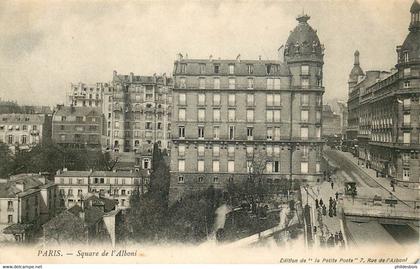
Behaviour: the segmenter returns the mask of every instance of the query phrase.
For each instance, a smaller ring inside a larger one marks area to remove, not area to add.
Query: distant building
[[[339,115],[332,111],[330,105],[323,105],[322,118],[322,124],[323,136],[326,137],[336,136],[339,137],[341,136],[341,120],[340,115]]]
[[[96,149],[101,149],[104,130],[103,117],[101,112],[99,109],[87,107],[63,106],[58,106],[53,116],[52,123],[52,140],[56,143],[66,147]]]
[[[0,236],[1,240],[7,240],[26,241],[30,239],[43,223],[47,221],[57,213],[57,207],[55,201],[57,196],[56,187],[53,183],[48,181],[44,176],[36,174],[21,174],[13,176],[7,180],[1,180],[0,185],[0,228],[2,232]]]
[[[112,91],[112,85],[109,83],[105,83],[99,82],[95,84],[86,84],[81,82],[76,84],[71,83],[70,90],[67,94],[67,98],[66,103],[68,107],[72,105],[76,107],[92,107],[97,108],[104,112],[104,93],[107,92]]]
[[[178,200],[185,194],[204,189],[212,185],[217,188],[226,188],[229,182],[245,182],[255,168],[257,162],[264,161],[264,184],[279,184],[280,180],[292,179],[306,181],[316,180],[321,174],[320,165],[323,143],[321,137],[323,87],[322,82],[323,75],[322,71],[324,50],[315,31],[307,22],[311,18],[305,14],[297,18],[299,24],[291,33],[284,48],[284,62],[273,60],[242,60],[239,56],[233,60],[207,59],[188,59],[181,56],[174,62],[173,117],[170,198],[172,202]]]
[[[153,144],[156,143],[163,149],[168,149],[171,132],[172,94],[172,79],[165,76],[138,76],[131,73],[128,75],[121,75],[114,71],[112,85],[112,90],[104,91],[104,112],[107,130],[106,137],[106,148],[111,151],[114,158],[125,159],[127,163],[134,163],[134,167],[140,169],[151,169],[151,157]]]
[[[337,103],[339,108],[339,112],[341,125],[341,133],[343,140],[345,140],[347,139],[346,135],[348,119],[348,115],[347,102],[343,101],[338,101]]]
[[[86,196],[91,194],[95,194],[102,198],[112,199],[118,202],[117,208],[122,209],[126,209],[130,207],[129,200],[130,196],[134,191],[145,192],[147,191],[146,187],[148,183],[148,175],[141,172],[115,171],[58,171],[55,177],[55,183],[57,184],[59,192],[59,199],[58,203],[61,208],[69,208],[75,205],[81,205]]]
[[[378,71],[368,71],[364,74],[359,63],[359,52],[355,52],[355,63],[349,79],[348,119],[347,136],[348,140],[354,141],[354,148],[353,152],[367,166],[376,170],[378,174],[395,179],[405,185],[419,186],[420,180],[420,163],[419,159],[420,145],[420,137],[419,133],[420,121],[419,113],[420,109],[419,103],[420,93],[420,17],[420,4],[415,0],[410,10],[411,18],[408,35],[402,45],[397,47],[398,62],[395,69],[390,72]]]
[[[51,133],[52,129],[51,122],[51,116],[44,114],[0,114],[0,142],[8,144],[11,148],[13,150],[17,148],[24,149],[28,149],[51,138]]]

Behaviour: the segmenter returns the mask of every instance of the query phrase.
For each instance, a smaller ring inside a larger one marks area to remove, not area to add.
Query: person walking
[[[319,203],[318,199],[315,199],[316,209],[320,208],[319,207]]]
[[[338,197],[339,195],[338,190],[335,194],[336,199],[338,202]]]
[[[319,202],[319,205],[322,207],[324,204],[322,198],[321,198]]]
[[[323,205],[322,209],[322,213],[325,217],[327,214],[327,212],[326,207],[327,206]]]
[[[335,182],[331,181],[331,186],[332,190],[334,187],[334,183]]]

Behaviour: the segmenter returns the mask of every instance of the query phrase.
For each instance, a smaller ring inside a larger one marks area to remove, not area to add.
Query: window
[[[280,88],[280,79],[276,78],[274,80],[274,89],[279,90]]]
[[[247,94],[247,105],[250,106],[254,106],[254,94]]]
[[[301,80],[301,84],[302,88],[308,88],[309,86],[309,79],[307,78],[302,78]]]
[[[280,172],[280,162],[278,161],[274,161],[273,164],[273,169],[272,171],[276,173]]]
[[[198,109],[198,121],[205,121],[205,109]]]
[[[266,97],[267,102],[267,106],[273,106],[273,94],[267,94]]]
[[[13,223],[13,215],[8,215],[8,223]]]
[[[214,145],[213,148],[213,155],[214,157],[218,157],[220,154],[220,146],[218,145]]]
[[[247,127],[247,139],[249,140],[253,140],[253,127]]]
[[[304,122],[308,122],[309,112],[308,110],[301,110],[301,121]]]
[[[411,72],[411,69],[409,68],[404,68],[403,75],[404,73],[404,78],[406,76],[410,76]]]
[[[220,113],[220,109],[213,109],[213,121],[216,121],[217,122],[221,120]]]
[[[410,144],[411,142],[411,133],[409,132],[404,132],[403,135],[403,143],[406,144]]]
[[[205,89],[205,78],[199,78],[199,89]]]
[[[272,78],[267,78],[267,89],[273,89],[274,85],[274,82]]]
[[[204,64],[200,64],[200,74],[204,74],[205,73],[205,69],[206,65]]]
[[[229,145],[228,148],[228,155],[229,157],[233,157],[235,154],[235,146],[233,145]]]
[[[410,179],[410,169],[408,168],[403,168],[403,180],[405,181],[409,181]]]
[[[316,165],[316,173],[320,173],[321,169],[321,166],[319,162],[317,162]]]
[[[22,135],[22,144],[26,144],[27,142],[27,136],[26,135]]]
[[[213,139],[217,140],[220,139],[220,130],[219,126],[214,126],[213,129]]]
[[[178,160],[178,171],[180,172],[184,172],[185,170],[185,160]]]
[[[231,106],[235,106],[236,102],[236,95],[234,94],[229,94],[228,99],[228,105]]]
[[[178,131],[179,137],[180,138],[185,138],[185,127],[183,126],[179,126],[178,129],[179,133]]]
[[[410,81],[404,81],[404,88],[409,88],[411,85]]]
[[[178,183],[184,183],[184,177],[183,176],[179,176],[178,179]]]
[[[271,64],[266,64],[266,72],[267,74],[271,74],[272,69],[271,66],[272,68]]]
[[[214,73],[218,74],[220,70],[220,65],[216,64],[214,66]]]
[[[197,150],[197,155],[201,157],[203,157],[205,153],[205,146],[203,145],[198,145]]]
[[[221,99],[220,94],[213,94],[213,105],[218,106],[219,106],[221,102],[220,103]]]
[[[145,158],[144,160],[143,158],[143,169],[147,169],[151,168],[150,166],[151,160],[149,158]]]
[[[220,79],[218,78],[214,78],[214,89],[220,89]]]
[[[267,127],[267,140],[272,140],[273,136],[273,128],[271,127]]]
[[[302,157],[306,157],[304,158],[308,157],[308,146],[304,145],[302,145],[300,151],[301,149]]]
[[[301,106],[308,106],[309,104],[309,95],[307,94],[302,94],[301,97]]]
[[[235,78],[229,78],[228,82],[229,84],[229,89],[235,89]]]
[[[178,148],[178,155],[181,156],[185,156],[185,145],[179,145]]]
[[[203,126],[199,126],[198,129],[198,138],[200,139],[204,139],[204,128]]]
[[[179,104],[182,105],[186,105],[186,94],[184,93],[179,93]]]
[[[203,105],[201,106],[205,105],[205,100],[206,100],[205,96],[206,97],[204,93],[200,93],[199,95],[198,93],[198,105]]]
[[[235,121],[236,115],[236,110],[234,109],[228,109],[228,121]]]
[[[267,110],[266,113],[266,121],[269,122],[273,122],[273,110]]]
[[[411,99],[409,98],[405,98],[403,101],[403,108],[405,109],[409,109],[411,105]]]
[[[248,78],[248,89],[253,89],[254,87],[254,79],[252,78]]]
[[[280,94],[274,94],[273,96],[274,106],[280,106],[281,104],[281,99]]]
[[[8,205],[7,209],[8,211],[12,211],[14,209],[13,206],[13,201],[8,201],[7,205]]]
[[[204,182],[204,178],[200,176],[199,178],[198,176],[198,181],[199,183],[203,183]]]
[[[252,64],[248,64],[247,66],[248,74],[253,74],[254,72],[254,66]]]
[[[403,57],[404,62],[408,62],[409,60],[409,56],[408,52],[404,52],[403,56],[404,58]]]
[[[307,174],[308,172],[308,162],[301,162],[301,173],[303,174]]]
[[[230,140],[234,140],[235,138],[235,127],[233,126],[229,126],[229,138]]]
[[[274,115],[273,119],[274,117],[274,122],[280,122],[280,119],[281,115],[280,117],[281,113],[280,110],[273,110],[273,115]]]
[[[274,130],[274,140],[278,141],[279,139],[280,141],[280,129],[279,127],[275,127]]]
[[[8,144],[13,144],[13,135],[8,135]]]
[[[411,115],[409,114],[404,114],[403,119],[403,124],[406,125],[410,125],[411,123]]]
[[[266,149],[266,153],[268,157],[271,157],[273,153],[273,149],[272,145],[267,145]]]
[[[301,135],[301,139],[308,139],[308,127],[301,127],[301,133],[300,131]]]
[[[273,171],[273,163],[271,162],[267,162],[266,165],[266,172],[268,173],[272,173]]]
[[[186,68],[187,64],[180,64],[180,73],[185,73],[186,72]]]
[[[217,160],[213,160],[213,172],[219,172],[219,167],[220,169],[219,165],[219,161]]]
[[[320,123],[321,121],[321,111],[316,111],[316,123]]]
[[[228,161],[228,172],[231,173],[235,172],[235,161]]]
[[[235,66],[234,64],[229,64],[229,74],[233,75],[234,74]]]
[[[246,115],[247,117],[247,121],[249,122],[253,122],[254,120],[254,110],[252,109],[247,109]]]
[[[252,173],[253,171],[253,166],[252,161],[248,161],[246,162],[247,166],[247,171],[248,173]]]
[[[218,183],[219,182],[218,177],[213,177],[213,183]]]
[[[301,75],[309,75],[309,66],[307,65],[302,65],[301,68]]]
[[[204,160],[198,160],[197,165],[197,171],[200,172],[204,172]]]
[[[319,138],[317,139],[321,138],[321,127],[316,127],[316,138]]]
[[[249,144],[246,148],[247,157],[248,156],[253,156],[254,148],[251,144],[251,147]]]
[[[178,111],[178,120],[181,121],[185,121],[186,110],[182,108],[181,107]]]
[[[277,144],[276,146],[275,144],[274,149],[273,151],[275,156],[279,156],[280,154],[280,148]]]

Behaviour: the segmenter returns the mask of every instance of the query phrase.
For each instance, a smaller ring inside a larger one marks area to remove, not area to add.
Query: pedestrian
[[[315,199],[316,207],[317,210],[319,207],[319,203],[318,199]]]
[[[320,206],[322,207],[324,204],[322,198],[321,198],[319,202]]]
[[[334,186],[334,182],[332,181],[331,181],[331,186],[332,190]]]
[[[332,219],[333,215],[333,211],[331,205],[329,208],[329,217],[331,217]]]
[[[325,217],[327,213],[326,214],[327,210],[326,212],[326,207],[327,206],[323,205],[322,212]]]
[[[334,236],[335,242],[337,245],[339,242],[339,236],[337,231]]]
[[[333,209],[333,215],[336,216],[337,216],[336,206],[334,206]]]
[[[313,229],[314,233],[315,235],[317,232],[317,227],[315,225]]]
[[[332,206],[333,200],[331,196],[329,199],[329,206]]]
[[[327,245],[330,247],[334,247],[334,236],[331,234],[327,241]]]
[[[344,241],[343,235],[341,231],[341,229],[338,234],[339,238],[340,241]]]
[[[336,198],[336,200],[338,200],[339,192],[338,194],[338,190],[335,194]]]

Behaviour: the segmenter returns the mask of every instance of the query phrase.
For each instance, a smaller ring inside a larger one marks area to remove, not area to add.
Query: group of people
[[[329,217],[337,216],[337,206],[338,196],[338,192],[336,192],[335,197],[337,198],[333,199],[332,197],[329,197],[329,204],[328,213]],[[322,212],[320,213],[325,216],[327,215],[327,209],[321,197],[321,200],[315,199],[315,205],[317,210]]]
[[[332,232],[326,241],[327,246],[329,247],[333,247],[337,246],[344,247],[344,240],[343,235],[341,231],[340,231],[333,234]],[[322,245],[322,243],[326,244],[324,243],[326,242],[321,242],[321,247]]]

